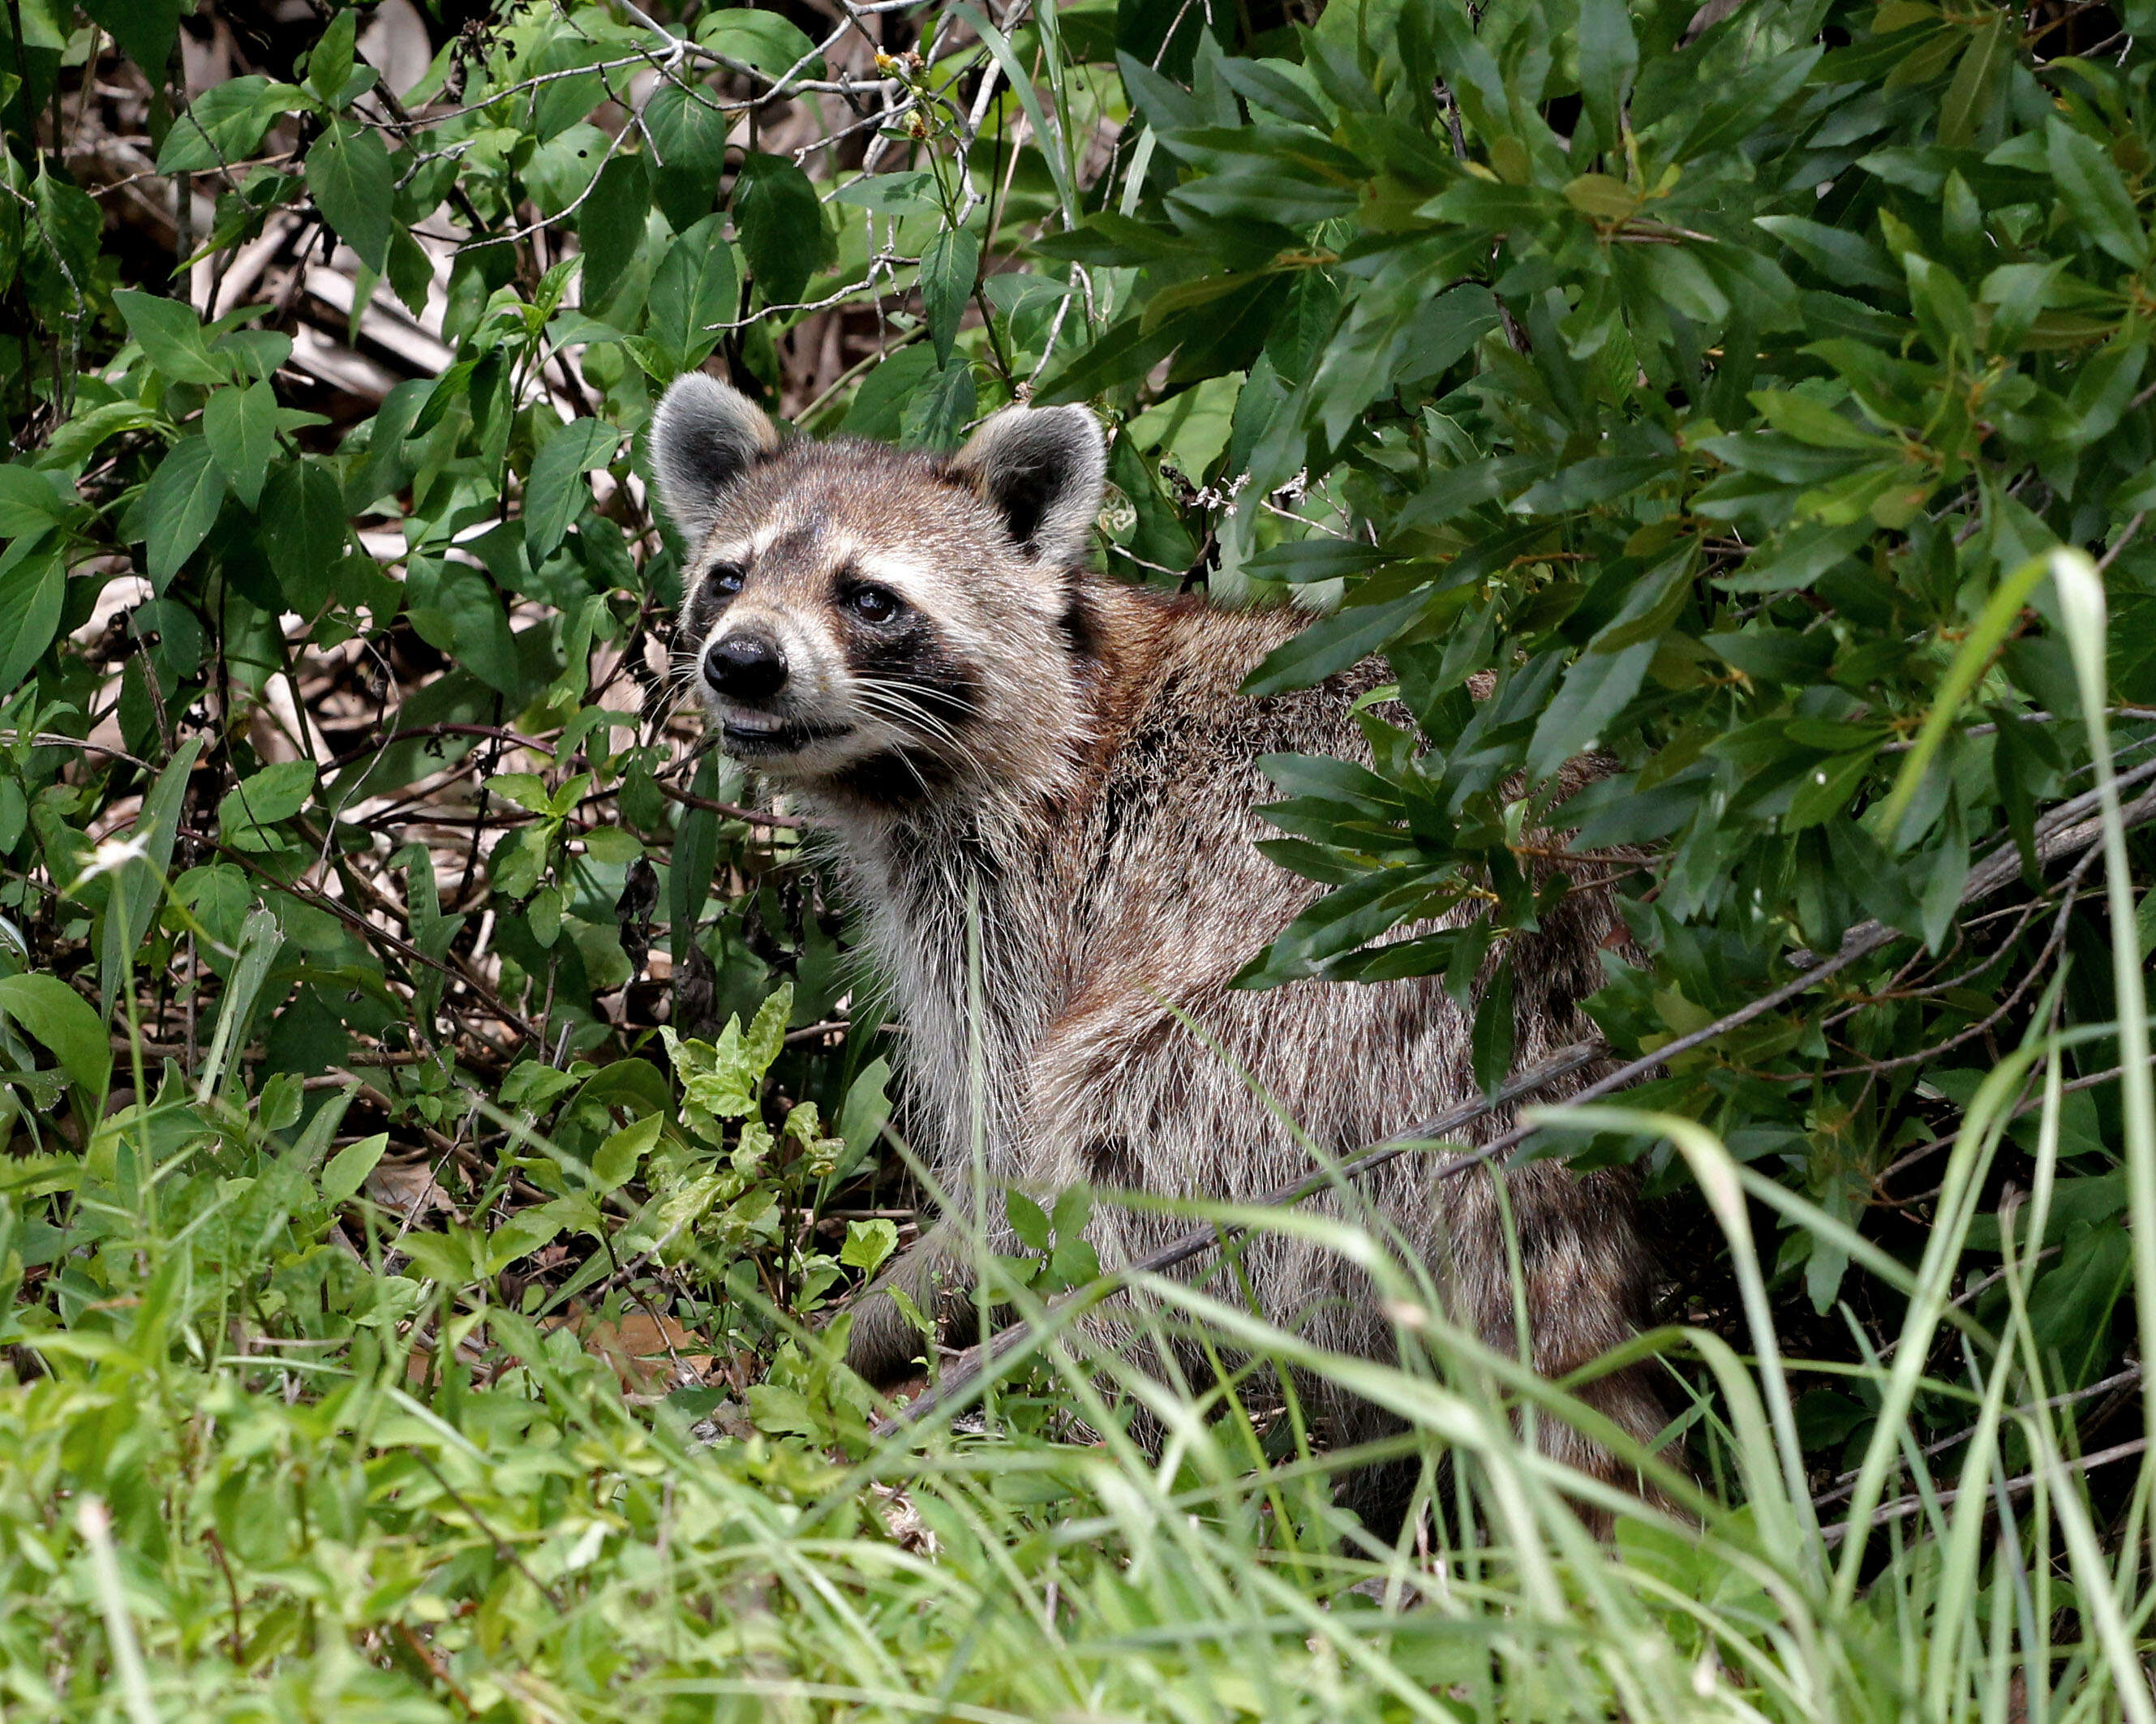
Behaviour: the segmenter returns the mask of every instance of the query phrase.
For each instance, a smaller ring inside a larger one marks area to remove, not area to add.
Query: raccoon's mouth
[[[848,734],[851,726],[814,724],[806,721],[744,710],[730,713],[721,720],[721,734],[732,753],[773,757],[798,752],[814,742],[829,740]]]

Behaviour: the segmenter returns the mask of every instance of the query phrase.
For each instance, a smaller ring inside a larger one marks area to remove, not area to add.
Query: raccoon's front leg
[[[966,1238],[947,1218],[933,1224],[914,1244],[898,1255],[880,1276],[855,1298],[845,1360],[850,1367],[874,1386],[888,1387],[917,1374],[928,1343],[891,1291],[901,1292],[916,1310],[936,1323],[939,1337],[952,1326],[952,1313],[963,1304],[969,1308],[973,1266]]]

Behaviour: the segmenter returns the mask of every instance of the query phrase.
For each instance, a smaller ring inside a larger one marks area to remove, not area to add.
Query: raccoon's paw
[[[961,1264],[948,1249],[940,1225],[897,1256],[881,1276],[855,1298],[846,1355],[847,1366],[871,1384],[881,1388],[921,1374],[933,1338],[922,1331],[921,1321],[937,1321],[952,1299],[955,1285],[965,1278]]]

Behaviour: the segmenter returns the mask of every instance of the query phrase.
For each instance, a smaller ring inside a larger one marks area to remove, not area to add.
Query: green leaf
[[[0,651],[0,695],[12,694],[58,636],[67,586],[66,561],[58,548],[23,537],[0,557],[0,631],[4,631],[5,651]]]
[[[1784,215],[1766,215],[1755,218],[1755,225],[1778,238],[1830,280],[1844,285],[1897,289],[1902,284],[1886,258],[1864,234],[1832,227],[1807,218]]]
[[[323,218],[367,266],[378,275],[387,271],[396,176],[385,145],[376,132],[340,118],[335,119],[306,155],[305,172],[307,187]]]
[[[732,204],[734,220],[751,276],[767,305],[787,305],[798,301],[812,275],[834,254],[822,206],[814,187],[802,170],[784,157],[752,152],[743,163],[737,180]]]
[[[105,1026],[95,1009],[58,977],[41,973],[0,977],[0,1010],[55,1054],[71,1080],[95,1095],[103,1095],[110,1076],[111,1052]]]
[[[303,106],[308,100],[296,87],[258,74],[247,74],[214,85],[198,95],[167,131],[157,158],[157,169],[162,175],[208,171],[240,162],[255,153],[269,126],[280,114]]]
[[[947,365],[958,326],[973,292],[980,254],[979,240],[970,230],[944,230],[936,236],[922,255],[918,277],[938,365]]]
[[[167,80],[171,53],[177,39],[180,18],[190,9],[182,0],[84,0],[83,10],[112,34],[122,49],[148,77],[152,88],[162,88]]]
[[[866,1221],[849,1221],[839,1260],[844,1266],[856,1268],[871,1275],[896,1251],[898,1236],[895,1222],[878,1217]]]
[[[0,537],[37,536],[66,520],[73,507],[72,489],[63,478],[15,464],[0,465]]]
[[[933,174],[921,170],[865,175],[845,184],[833,195],[834,201],[894,217],[936,212],[942,207]]]
[[[151,582],[159,593],[203,541],[216,521],[226,493],[225,481],[204,435],[198,434],[185,438],[167,452],[147,485],[138,517],[146,545],[146,567]]]
[[[1638,64],[1638,48],[1625,0],[1581,0],[1577,28],[1577,48],[1581,90],[1586,111],[1595,125],[1596,140],[1604,151],[1614,151],[1621,142],[1620,114]]]
[[[942,450],[954,446],[975,413],[978,398],[972,364],[963,356],[954,353],[950,362],[929,377],[901,412],[901,439],[907,444]]]
[[[155,367],[170,381],[215,386],[231,382],[231,368],[212,359],[199,318],[188,303],[124,288],[112,295],[130,332]]]
[[[778,13],[743,6],[716,8],[706,13],[696,28],[699,44],[726,58],[753,67],[775,80],[792,73],[796,76],[818,80],[824,76],[824,62],[814,52],[814,45],[799,28]]]
[[[2035,587],[2049,573],[2049,558],[2041,556],[2029,559],[1993,593],[1961,643],[1943,679],[1913,746],[1905,756],[1890,795],[1876,810],[1873,834],[1891,850],[1899,847],[1900,826],[1934,757],[1943,744],[1961,706],[1985,670]]]
[[[1940,110],[1937,135],[1939,145],[1950,150],[1969,147],[1988,113],[1999,74],[2012,58],[2015,33],[2010,16],[2005,10],[1987,7],[1969,40]]]
[[[303,615],[314,615],[335,595],[336,574],[348,542],[344,493],[336,476],[322,461],[308,457],[278,466],[265,492],[262,537],[272,567],[289,603]]]
[[[274,388],[264,380],[245,387],[219,389],[208,398],[203,409],[203,431],[211,454],[234,494],[250,512],[259,505],[270,462],[275,454],[277,404]]]
[[[936,357],[927,343],[918,343],[899,349],[866,372],[850,405],[841,428],[848,434],[895,442],[901,438],[905,414],[927,382],[940,372]]]
[[[582,303],[588,308],[597,308],[607,300],[644,242],[649,205],[649,182],[642,163],[633,156],[618,155],[602,169],[596,187],[578,213],[577,223],[584,263],[581,286]]]
[[[1033,1251],[1045,1253],[1050,1249],[1052,1239],[1050,1219],[1034,1201],[1014,1188],[1005,1191],[1005,1212],[1012,1229],[1020,1243]]]
[[[655,1112],[608,1137],[592,1157],[591,1171],[593,1188],[602,1193],[613,1192],[632,1178],[639,1162],[657,1143],[665,1121]]]
[[[1548,781],[1568,760],[1594,747],[1637,693],[1658,649],[1658,641],[1646,640],[1614,653],[1590,652],[1578,657],[1539,719],[1527,754],[1527,771],[1537,783]]]
[[[738,313],[739,283],[732,248],[721,238],[723,218],[713,214],[695,223],[676,239],[654,271],[647,300],[649,335],[679,372],[693,368],[717,346],[721,334],[711,326],[733,321]]]
[[[553,433],[535,459],[524,490],[523,521],[526,553],[535,567],[561,544],[571,523],[591,500],[583,475],[606,465],[613,458],[619,436],[613,426],[595,418],[573,420]]]
[[[359,1140],[341,1148],[325,1164],[318,1181],[324,1198],[334,1207],[356,1196],[387,1150],[388,1136],[384,1131]]]
[[[270,764],[228,793],[218,804],[218,817],[220,835],[243,846],[252,834],[263,829],[293,817],[305,805],[314,786],[317,770],[313,761],[292,761]]]
[[[523,171],[523,177],[542,213],[551,218],[558,218],[582,199],[605,167],[612,166],[612,142],[607,134],[590,124],[579,121],[536,147]]]
[[[1755,390],[1749,398],[1774,429],[1817,447],[1872,451],[1896,449],[1897,441],[1869,431],[1812,396],[1785,391]]]
[[[357,8],[346,8],[333,13],[307,57],[306,86],[325,102],[334,103],[343,91],[354,68]]]
[[[699,176],[716,184],[725,170],[730,118],[711,90],[701,85],[685,86],[669,82],[654,92],[644,110],[644,126],[658,163],[664,167]]]
[[[1504,1084],[1511,1071],[1516,1038],[1513,965],[1509,955],[1502,961],[1482,993],[1471,1034],[1471,1070],[1475,1081],[1486,1096],[1494,1096]]]
[[[1857,752],[1835,757],[1806,769],[1783,818],[1783,830],[1792,833],[1820,824],[1840,813],[1867,775],[1875,757],[1875,750],[1866,749]]]
[[[2140,269],[2149,259],[2148,235],[2112,156],[2097,141],[2053,115],[2046,121],[2046,160],[2049,169],[2082,233],[2114,258],[2133,268]]]
[[[1320,620],[1268,655],[1245,682],[1242,691],[1252,695],[1268,695],[1312,685],[1380,650],[1420,616],[1431,598],[1429,591],[1419,588],[1383,603],[1349,608]]]
[[[523,685],[525,668],[500,597],[485,574],[465,564],[434,558],[414,558],[407,565],[408,614],[415,630],[433,644],[454,655],[459,664],[503,695],[515,699]]]

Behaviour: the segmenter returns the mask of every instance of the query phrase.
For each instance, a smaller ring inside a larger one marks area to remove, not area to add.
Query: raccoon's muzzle
[[[736,702],[755,704],[767,700],[785,687],[789,670],[783,651],[775,639],[759,630],[741,629],[729,633],[712,644],[704,656],[703,670],[707,683],[720,695]]]

